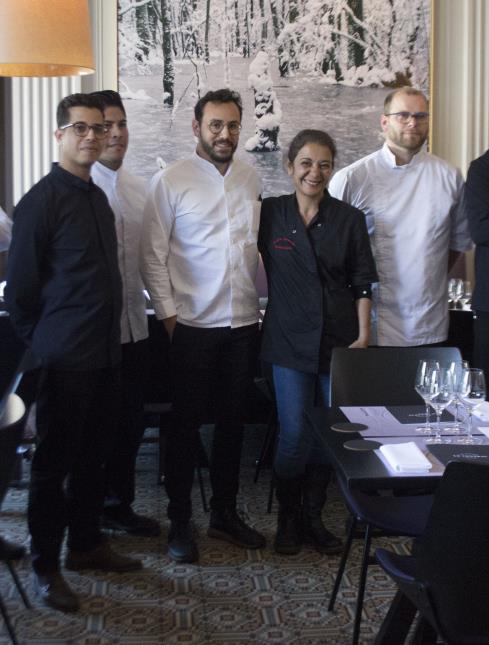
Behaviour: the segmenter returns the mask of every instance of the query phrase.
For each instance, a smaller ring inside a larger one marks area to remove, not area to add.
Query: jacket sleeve
[[[9,252],[7,268],[7,284],[5,292],[5,299],[11,322],[17,334],[29,345],[35,328],[41,314],[42,298],[42,281],[43,261],[50,241],[49,222],[47,199],[32,191],[23,198],[14,211],[13,218],[12,240]]]
[[[349,275],[352,286],[362,286],[377,282],[378,278],[377,272],[365,221],[365,217],[361,210],[355,209],[352,214],[353,220],[353,224],[349,252]]]
[[[170,247],[170,240],[174,217],[174,209],[171,199],[169,187],[162,171],[154,176],[150,184],[144,212],[141,236],[140,261],[140,271],[145,286],[149,293],[157,319],[164,319],[176,315],[176,307],[173,295],[168,268],[168,259]]]
[[[464,209],[465,213],[468,218],[470,233],[473,240],[477,245],[489,246],[489,164],[484,159],[480,158],[471,163],[468,171],[465,189],[464,200]]]

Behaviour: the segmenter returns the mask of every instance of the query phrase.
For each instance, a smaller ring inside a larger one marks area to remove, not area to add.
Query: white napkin
[[[432,467],[431,463],[414,442],[406,442],[408,443],[389,444],[385,444],[380,447],[381,452],[392,469],[397,472],[408,473],[417,473],[429,471]]]
[[[485,421],[485,420],[489,420],[489,401],[483,401],[475,408],[474,412],[474,416],[475,416]]]

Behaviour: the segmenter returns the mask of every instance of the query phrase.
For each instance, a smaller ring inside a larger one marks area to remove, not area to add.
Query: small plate
[[[334,423],[331,427],[332,430],[339,432],[351,433],[356,432],[361,432],[367,430],[368,426],[360,423],[342,422],[337,422],[339,423]]]
[[[347,449],[357,451],[372,451],[378,449],[382,444],[376,441],[360,439],[352,440],[347,441],[342,445]]]

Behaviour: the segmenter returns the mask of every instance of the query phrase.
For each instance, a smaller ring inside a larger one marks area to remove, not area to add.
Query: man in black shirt
[[[113,215],[105,195],[90,179],[90,168],[99,156],[106,133],[101,105],[96,98],[81,93],[64,98],[58,106],[56,138],[59,145],[60,162],[24,196],[15,209],[12,241],[7,270],[6,302],[14,329],[39,358],[42,366],[37,401],[37,428],[39,441],[32,463],[28,516],[35,587],[45,604],[63,611],[76,611],[80,602],[60,573],[60,553],[64,530],[68,526],[68,551],[65,564],[67,569],[78,570],[86,568],[123,571],[141,568],[141,561],[115,554],[103,537],[99,524],[104,492],[103,464],[113,443],[120,391],[120,342],[121,282],[117,260],[117,244]]]

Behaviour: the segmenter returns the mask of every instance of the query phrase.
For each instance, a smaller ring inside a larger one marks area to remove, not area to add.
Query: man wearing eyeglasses
[[[238,94],[227,89],[206,93],[196,104],[192,129],[198,143],[193,157],[174,164],[154,177],[150,185],[143,226],[142,243],[142,274],[158,318],[162,318],[171,337],[171,375],[174,391],[174,427],[168,438],[165,483],[169,499],[168,514],[171,524],[168,540],[168,554],[177,562],[197,561],[198,551],[191,527],[191,491],[198,446],[198,429],[205,420],[215,420],[210,470],[212,488],[211,513],[208,535],[247,548],[259,548],[265,545],[264,537],[246,524],[236,511],[246,393],[252,377],[257,355],[258,303],[254,282],[258,259],[257,246],[261,184],[253,168],[234,158],[241,127],[242,105]]]
[[[35,589],[45,604],[61,611],[77,611],[80,602],[60,572],[60,554],[65,528],[68,527],[68,549],[64,566],[71,570],[94,569],[110,571],[128,571],[141,568],[141,561],[116,554],[103,537],[99,528],[104,492],[103,465],[112,447],[120,395],[120,352],[121,280],[117,260],[117,245],[113,213],[103,192],[90,180],[90,170],[99,155],[107,133],[99,100],[82,93],[63,98],[58,107],[56,136],[61,160],[21,200],[15,209],[12,240],[7,269],[6,303],[14,329],[42,362],[36,413],[38,443],[32,462],[28,515]]]
[[[421,91],[409,87],[404,87],[389,93],[384,101],[384,110],[380,122],[386,140],[382,148],[337,172],[330,182],[329,190],[332,195],[361,209],[365,214],[380,281],[373,289],[372,344],[384,346],[416,346],[437,344],[445,341],[448,334],[447,274],[461,253],[471,248],[467,222],[461,206],[463,180],[459,171],[447,162],[427,152],[425,146],[429,128],[428,101]]]

